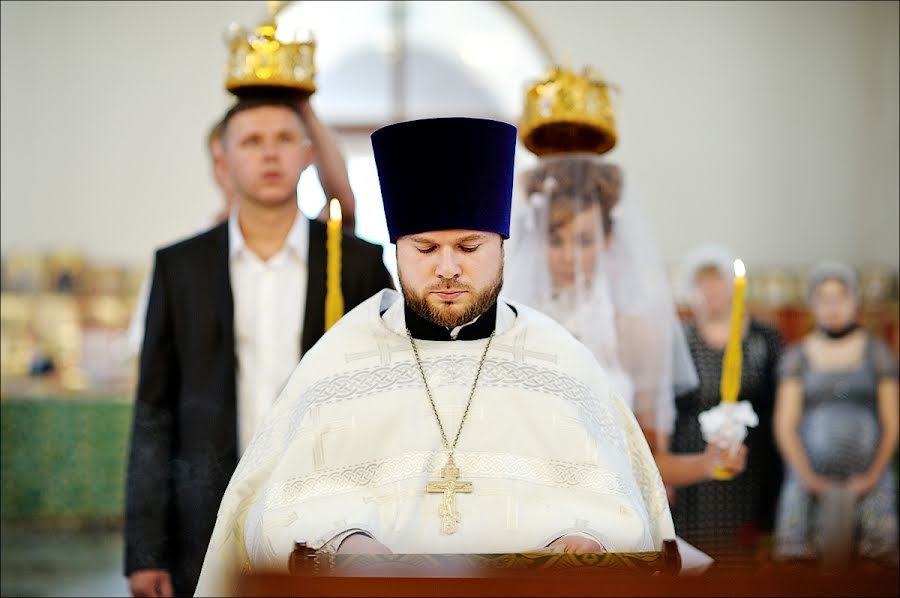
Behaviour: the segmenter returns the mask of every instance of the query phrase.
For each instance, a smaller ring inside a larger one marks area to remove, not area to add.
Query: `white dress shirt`
[[[264,262],[246,246],[238,221],[238,211],[234,210],[229,219],[229,263],[234,309],[234,324],[237,361],[237,407],[239,454],[243,453],[266,414],[275,401],[299,360],[307,281],[308,222],[299,210],[282,250]]]

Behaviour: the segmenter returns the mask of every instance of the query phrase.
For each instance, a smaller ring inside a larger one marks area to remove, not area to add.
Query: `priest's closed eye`
[[[480,243],[479,245],[469,246],[464,245],[460,245],[459,247],[462,251],[467,253],[471,253],[477,250],[480,246]]]
[[[424,247],[417,247],[417,249],[420,253],[427,254],[432,253],[436,248],[435,244],[430,246]]]

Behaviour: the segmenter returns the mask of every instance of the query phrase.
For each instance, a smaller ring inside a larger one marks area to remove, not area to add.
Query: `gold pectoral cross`
[[[456,493],[473,493],[473,487],[472,482],[464,481],[457,481],[459,470],[451,459],[441,471],[442,481],[429,481],[426,485],[426,493],[443,493],[444,497],[439,509],[439,514],[441,518],[441,533],[452,534],[456,532],[459,525],[460,517],[456,507]]]

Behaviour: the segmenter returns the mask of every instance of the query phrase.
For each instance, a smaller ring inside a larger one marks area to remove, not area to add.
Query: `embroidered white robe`
[[[661,550],[662,540],[676,537],[661,477],[632,412],[614,393],[592,353],[551,319],[521,304],[499,299],[496,331],[454,456],[461,480],[473,482],[473,492],[455,497],[460,520],[456,534],[442,534],[439,510],[443,495],[425,493],[426,481],[439,479],[447,455],[405,330],[403,300],[396,291],[384,290],[349,312],[304,356],[238,465],[223,499],[198,586],[197,595],[231,595],[235,574],[249,569],[286,570],[294,540],[304,540],[315,549],[347,529],[362,528],[396,553],[496,553],[536,551],[565,533],[582,532],[597,538],[608,551]],[[450,441],[455,436],[487,339],[472,341],[416,341],[428,382]]]

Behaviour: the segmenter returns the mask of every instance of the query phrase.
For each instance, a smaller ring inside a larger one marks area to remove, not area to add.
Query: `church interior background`
[[[317,39],[315,108],[339,137],[357,199],[357,235],[385,246],[385,264],[397,275],[385,224],[368,134],[380,126],[397,120],[450,114],[518,120],[523,90],[554,64],[597,67],[614,84],[620,145],[609,155],[631,175],[681,305],[686,300],[678,278],[680,260],[696,245],[713,241],[731,247],[748,263],[749,309],[794,342],[812,325],[804,300],[805,272],[822,257],[844,260],[860,273],[864,324],[900,352],[898,313],[898,159],[898,2],[773,3],[439,2],[297,2],[284,3],[276,13],[280,32]],[[124,595],[128,588],[121,572],[121,532],[126,454],[137,358],[128,348],[126,328],[155,249],[192,234],[219,202],[205,152],[205,132],[230,101],[222,86],[226,29],[232,21],[250,27],[266,15],[266,3],[249,1],[212,3],[34,2],[3,1],[2,6],[2,324],[0,328],[0,406],[2,410],[2,595]],[[311,217],[325,202],[312,167],[299,179],[300,208]],[[527,168],[534,157],[521,147],[517,166]]]

